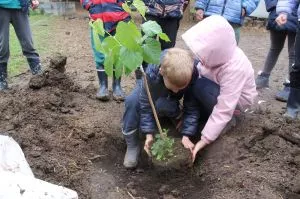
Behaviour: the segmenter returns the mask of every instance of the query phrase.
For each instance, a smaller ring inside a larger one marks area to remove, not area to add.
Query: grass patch
[[[33,34],[34,46],[39,54],[41,55],[46,54],[50,51],[49,44],[50,44],[49,37],[51,29],[55,23],[55,21],[56,17],[52,16],[38,14],[35,12],[31,14],[29,18],[30,22],[31,30]],[[10,57],[8,66],[8,70],[9,76],[14,76],[19,74],[28,70],[28,66],[27,61],[25,56],[23,56],[21,47],[19,41],[16,36],[14,29],[12,25],[10,25]]]

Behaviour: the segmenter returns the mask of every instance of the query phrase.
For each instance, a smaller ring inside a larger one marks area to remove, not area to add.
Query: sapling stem
[[[159,132],[162,139],[165,139],[165,135],[164,135],[158,118],[157,114],[152,98],[149,88],[147,80],[147,77],[145,72],[142,66],[139,67],[139,68],[141,71],[143,75],[144,83],[146,90],[147,94],[154,116]]]

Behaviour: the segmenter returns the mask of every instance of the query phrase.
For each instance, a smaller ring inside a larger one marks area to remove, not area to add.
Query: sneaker
[[[275,97],[276,100],[284,102],[287,102],[290,92],[290,87],[289,83],[284,83],[284,88],[277,93]]]
[[[270,87],[269,86],[269,80],[270,74],[266,74],[266,73],[260,71],[258,74],[258,75],[255,81],[257,89],[266,88]]]

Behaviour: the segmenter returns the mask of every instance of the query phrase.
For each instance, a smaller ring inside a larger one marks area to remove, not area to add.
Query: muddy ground
[[[126,147],[121,135],[121,120],[124,104],[111,101],[105,104],[94,99],[97,86],[97,79],[89,42],[88,21],[84,17],[68,18],[58,18],[50,38],[52,50],[59,52],[67,56],[66,74],[60,74],[47,85],[38,90],[28,89],[29,73],[11,79],[9,92],[0,94],[0,132],[11,136],[20,144],[31,167],[36,177],[57,184],[76,190],[81,198],[91,198],[96,199],[143,198],[152,199],[161,198],[170,199],[174,198],[205,199],[233,198],[294,199],[300,199],[300,123],[286,121],[281,117],[286,104],[274,100],[274,95],[281,86],[287,70],[287,49],[285,48],[271,77],[271,89],[266,89],[260,92],[260,98],[267,101],[263,106],[247,116],[241,123],[221,137],[201,153],[194,167],[177,169],[162,169],[150,167],[146,164],[141,164],[137,170],[129,171],[122,167],[122,162]],[[269,44],[268,33],[262,28],[244,28],[242,32],[240,46],[248,56],[257,72],[263,64]],[[123,87],[128,95],[134,84],[134,77],[130,76],[123,79]],[[180,28],[177,46],[184,47],[179,35],[193,24],[184,20]],[[49,62],[48,55],[43,55],[43,62],[45,66]]]

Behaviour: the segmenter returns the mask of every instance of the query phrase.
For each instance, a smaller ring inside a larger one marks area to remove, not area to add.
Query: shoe
[[[284,117],[291,119],[297,119],[299,115],[300,111],[300,89],[298,88],[292,88],[291,86],[290,90],[290,94],[287,103],[287,110],[285,114],[284,113]]]
[[[7,76],[7,63],[0,63],[0,91],[3,91],[8,89]]]
[[[118,80],[115,76],[115,73],[113,76],[113,86],[112,84],[113,90],[113,99],[117,101],[124,101],[125,97],[124,93],[121,86],[121,76]]]
[[[96,95],[97,96],[95,97],[101,101],[109,101],[110,97],[109,98],[108,83],[108,79],[107,75],[104,70],[99,70],[101,71],[97,71],[98,79],[99,79],[99,83],[100,87]]]
[[[267,74],[263,72],[259,72],[259,73],[255,81],[257,89],[266,88],[270,87],[269,86],[269,80],[270,74]]]
[[[127,146],[126,154],[125,155],[123,164],[127,169],[131,169],[136,168],[137,164],[138,164],[138,160],[140,152],[141,149],[139,140],[138,131],[136,130],[134,130],[128,133],[123,133]]]
[[[286,102],[288,101],[288,99],[290,92],[290,87],[289,83],[284,83],[284,88],[276,94],[275,99],[279,101]]]
[[[33,75],[37,75],[42,74],[42,67],[39,59],[35,58],[27,58],[28,63],[31,71]]]

